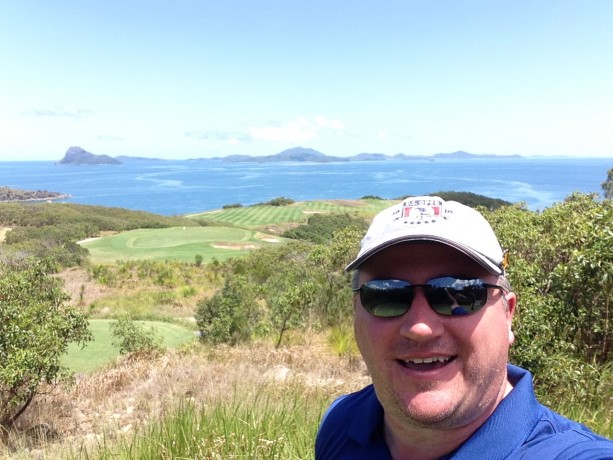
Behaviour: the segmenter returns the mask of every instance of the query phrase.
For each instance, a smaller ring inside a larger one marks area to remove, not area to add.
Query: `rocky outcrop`
[[[107,155],[98,155],[88,152],[80,147],[74,146],[68,149],[63,159],[58,162],[58,164],[96,165],[115,165],[122,164],[120,161]]]

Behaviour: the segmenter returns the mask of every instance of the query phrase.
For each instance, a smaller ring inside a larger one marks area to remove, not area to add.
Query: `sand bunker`
[[[259,247],[253,244],[230,243],[215,243],[217,244],[212,244],[211,246],[217,249],[243,250],[257,249]]]

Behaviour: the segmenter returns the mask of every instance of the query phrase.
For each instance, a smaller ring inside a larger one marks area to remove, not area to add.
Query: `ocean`
[[[147,211],[165,215],[181,215],[217,209],[229,204],[254,205],[283,195],[296,201],[330,199],[356,199],[369,195],[392,199],[407,195],[425,194],[440,191],[466,191],[514,202],[524,202],[530,210],[540,210],[565,199],[571,192],[601,193],[601,183],[606,179],[608,170],[613,167],[613,158],[571,158],[524,157],[510,158],[403,160],[320,163],[232,163],[219,160],[153,160],[131,161],[118,165],[62,165],[44,161],[0,162],[0,185],[27,190],[46,190],[72,195],[63,202],[119,207]]]

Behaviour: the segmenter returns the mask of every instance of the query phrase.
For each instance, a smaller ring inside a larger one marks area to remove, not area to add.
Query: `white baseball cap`
[[[449,246],[467,255],[493,274],[504,274],[503,251],[493,230],[488,222],[478,211],[455,201],[446,201],[437,196],[419,196],[409,198],[378,213],[373,220],[361,244],[361,248],[355,260],[346,267],[347,272],[356,269],[370,257],[382,250],[399,243],[421,241],[438,242]]]

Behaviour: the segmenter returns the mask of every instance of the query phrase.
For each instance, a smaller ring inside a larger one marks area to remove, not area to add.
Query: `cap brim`
[[[444,238],[430,235],[412,235],[409,237],[402,237],[393,239],[369,249],[361,254],[345,268],[345,271],[349,272],[356,269],[367,260],[371,257],[385,249],[400,243],[419,242],[433,242],[442,244],[450,247],[466,255],[491,273],[497,275],[502,275],[503,271],[499,266],[488,258],[473,250],[457,243]]]

